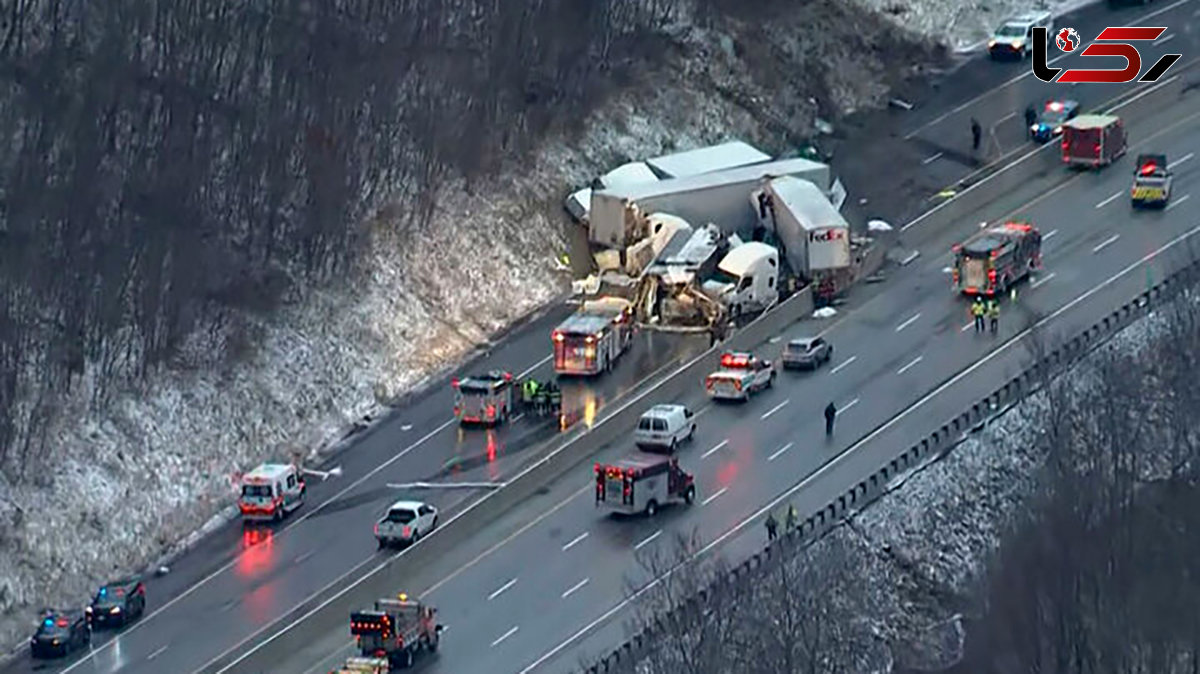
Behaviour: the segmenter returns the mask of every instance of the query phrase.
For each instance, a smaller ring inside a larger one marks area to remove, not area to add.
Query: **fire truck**
[[[493,371],[483,375],[451,380],[451,384],[454,389],[454,414],[461,424],[482,424],[488,426],[495,426],[508,421],[510,414],[514,413],[518,399],[513,376],[510,372]]]
[[[581,310],[568,318],[552,332],[554,366],[556,373],[567,375],[594,375],[611,370],[615,362],[632,345],[633,315],[631,303],[624,299],[609,297],[585,303]]]
[[[1062,124],[1062,160],[1069,166],[1079,166],[1097,168],[1108,165],[1124,154],[1127,149],[1127,140],[1122,120],[1114,115],[1081,115]]]
[[[368,610],[352,612],[350,618],[351,633],[356,639],[360,654],[366,658],[386,659],[391,666],[406,668],[412,666],[418,653],[423,650],[433,653],[437,651],[443,626],[435,622],[436,610],[418,601],[410,601],[402,592],[395,599],[385,598],[377,600],[373,610]]]
[[[640,513],[653,516],[660,506],[680,502],[690,505],[694,502],[696,493],[694,477],[679,467],[677,457],[638,451],[612,464],[596,463],[594,467],[595,479],[595,500],[597,508],[603,506],[618,513],[629,515]]]
[[[1007,222],[1000,225],[984,228],[965,241],[954,245],[952,249],[955,259],[952,274],[954,287],[957,292],[971,296],[993,297],[1005,292],[1013,285],[1041,267],[1041,247],[1042,237],[1038,229],[1031,224],[1018,222]]]

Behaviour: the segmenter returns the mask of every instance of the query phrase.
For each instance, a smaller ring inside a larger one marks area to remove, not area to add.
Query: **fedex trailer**
[[[793,272],[815,286],[814,295],[828,299],[838,293],[848,284],[851,272],[850,231],[848,223],[833,206],[825,194],[812,183],[792,177],[780,177],[769,181],[763,189],[767,205],[764,226],[775,233]]]

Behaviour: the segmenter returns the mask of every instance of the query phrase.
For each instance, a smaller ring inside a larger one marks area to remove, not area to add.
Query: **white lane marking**
[[[727,439],[722,441],[700,456],[702,459],[707,457],[716,452],[727,445],[729,441]]]
[[[1186,201],[1190,198],[1190,194],[1186,194],[1175,199],[1169,204],[1167,206],[1165,210],[1170,210],[1174,208],[1180,204]]]
[[[519,630],[519,626],[514,626],[506,632],[491,643],[491,647],[495,647],[513,635]]]
[[[903,330],[920,318],[921,314],[918,313],[916,314],[899,325],[895,330],[897,333]]]
[[[565,552],[576,545],[584,540],[589,537],[589,532],[585,531],[567,543],[562,546],[561,550]]]
[[[707,505],[714,500],[725,493],[728,488],[724,487],[719,490],[706,498],[702,501],[702,505]]]
[[[851,356],[851,357],[843,361],[834,367],[830,369],[830,374],[835,374],[847,366],[854,362],[857,358],[857,356]]]
[[[1106,247],[1110,245],[1119,239],[1120,234],[1115,234],[1103,241],[1092,249],[1093,254],[1097,253]]]
[[[512,587],[517,582],[517,578],[514,578],[509,581],[488,595],[487,600],[490,601],[494,599]]]
[[[901,266],[907,266],[921,255],[919,250],[915,250],[903,259],[899,262]]]
[[[781,341],[782,337],[780,336],[769,338],[768,343],[773,344],[775,344]]]
[[[860,402],[860,398],[855,398],[850,401],[839,410],[837,411],[840,415],[856,405]]]
[[[1057,274],[1053,272],[1049,274],[1042,277],[1031,283],[1031,288],[1037,288],[1054,278]]]
[[[1017,113],[1014,111],[1009,113],[998,119],[995,123],[996,126],[1010,119],[1015,118]]]
[[[1032,70],[1025,70],[1021,74],[1009,79],[998,86],[976,96],[937,117],[904,136],[904,140],[910,140],[923,131],[942,122],[947,118],[962,111],[996,92],[1004,89],[1032,75]],[[1175,0],[1177,1],[1153,11],[1135,20],[1137,22],[1124,24],[1134,26],[1141,25],[1141,23],[1187,3],[1192,0]],[[1067,57],[1070,53],[1064,53],[1047,61],[1047,65],[1053,64]]]
[[[316,550],[311,550],[311,551],[304,553],[300,555],[294,560],[294,564],[298,565],[315,554]]]
[[[565,599],[575,592],[587,585],[590,581],[589,577],[584,579],[580,581],[580,582],[568,589],[562,593],[561,598]]]
[[[914,359],[899,369],[896,374],[900,376],[923,360],[923,356],[919,356]]]
[[[922,162],[923,165],[927,165],[941,158],[945,154],[942,152],[938,152],[924,159]]]
[[[1124,194],[1124,191],[1120,191],[1106,198],[1095,205],[1095,209],[1100,209],[1111,203]]]
[[[892,418],[811,474],[703,547],[693,555],[626,597],[523,669],[519,674],[527,674],[549,660],[656,587],[666,578],[688,562],[709,552],[788,499],[799,490],[807,487],[846,460],[855,450],[879,436],[952,386],[967,377],[1034,332],[1163,253],[1200,232],[1200,223],[1193,228],[1136,261],[1099,284],[1094,286],[987,354]],[[1190,0],[1177,0],[1174,6]]]
[[[760,416],[760,419],[764,420],[768,418],[780,410],[784,407],[790,403],[790,398],[780,403]]]
[[[158,655],[162,654],[168,648],[167,644],[150,653],[147,657],[147,660],[151,660],[155,659]]]
[[[793,443],[790,442],[785,445],[773,453],[768,457],[768,461],[774,461],[778,457],[789,450],[793,447]]]
[[[1168,165],[1170,169],[1176,169],[1179,165],[1188,161],[1194,157],[1194,153],[1188,153],[1173,161],[1170,161]]]
[[[1162,45],[1172,40],[1176,37],[1176,34],[1170,33],[1159,38],[1155,40],[1154,44]]]
[[[1043,242],[1053,237],[1058,233],[1059,229],[1055,229],[1050,231],[1043,236]]]
[[[549,361],[553,358],[553,354],[551,353],[535,363],[522,372],[518,374],[516,378],[520,379],[525,377]]]
[[[652,542],[656,539],[662,534],[662,530],[660,529],[645,539],[638,543],[634,546],[634,550],[638,550]]]
[[[520,421],[525,415],[524,413],[520,413],[512,418],[511,421],[515,423],[516,422]]]
[[[974,325],[974,321],[973,321],[964,325],[960,328],[960,332],[965,332],[971,329]]]
[[[413,424],[404,424],[401,426],[401,430],[405,432],[409,431],[413,428]]]

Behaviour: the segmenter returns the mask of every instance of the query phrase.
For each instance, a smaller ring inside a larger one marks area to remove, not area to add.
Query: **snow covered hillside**
[[[341,435],[345,427],[462,358],[497,331],[565,292],[569,282],[553,261],[567,248],[559,205],[565,192],[622,161],[736,137],[779,150],[779,128],[766,129],[763,119],[781,120],[798,137],[812,129],[815,96],[825,115],[880,103],[891,81],[935,53],[923,39],[968,44],[983,39],[987,29],[1020,3],[1010,0],[973,4],[932,0],[859,0],[862,4],[827,0],[802,3],[764,24],[725,16],[701,26],[692,20],[696,4],[682,1],[660,30],[672,49],[658,70],[644,73],[581,123],[578,133],[545,141],[533,165],[507,166],[501,177],[467,184],[450,180],[441,193],[428,234],[400,245],[389,232],[402,207],[384,208],[374,215],[365,282],[296,292],[270,317],[243,311],[186,339],[172,363],[98,413],[90,405],[92,363],[69,398],[55,401],[45,466],[18,484],[0,479],[0,483],[0,643],[12,644],[25,636],[35,610],[44,605],[79,603],[98,581],[116,572],[140,569],[173,548],[232,501],[231,476],[265,458],[317,450]],[[771,2],[734,3],[764,13]],[[761,101],[760,112],[743,107],[744,101]]]

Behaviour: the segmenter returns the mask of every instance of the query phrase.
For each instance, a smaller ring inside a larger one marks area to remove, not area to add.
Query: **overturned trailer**
[[[720,304],[700,291],[699,280],[710,276],[717,268],[718,262],[729,246],[727,239],[715,225],[710,224],[697,230],[689,228],[675,231],[666,247],[642,272],[637,289],[636,314],[640,323],[659,327],[705,329],[721,316]]]
[[[849,224],[832,205],[825,194],[812,183],[792,177],[782,177],[769,180],[755,196],[759,204],[758,214],[762,226],[773,234],[792,272],[813,286],[814,299],[828,302],[845,290],[854,280],[854,269],[851,264],[851,238]]]
[[[812,183],[825,194],[833,188],[829,166],[805,159],[788,159],[653,183],[632,185],[592,192],[588,226],[590,241],[601,246],[623,249],[644,239],[648,234],[648,217],[655,213],[669,213],[693,223],[714,223],[726,234],[748,235],[757,224],[756,213],[751,200],[752,191],[760,188],[762,180],[785,176],[792,176]]]

